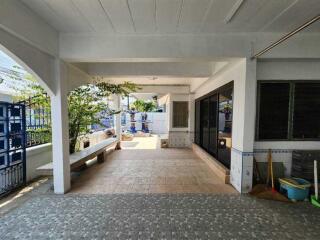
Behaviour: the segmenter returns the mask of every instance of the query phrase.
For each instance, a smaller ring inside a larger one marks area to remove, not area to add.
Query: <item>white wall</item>
[[[152,122],[147,126],[152,134],[167,134],[168,132],[167,124],[168,120],[168,113],[166,112],[148,112],[147,114],[148,116],[147,120]],[[141,119],[141,113],[136,113],[135,116],[135,120],[137,121],[135,125],[136,125],[136,129],[137,131],[142,129],[142,125],[140,121]],[[128,130],[130,130],[130,114],[126,114],[126,124],[125,128]]]
[[[36,173],[36,168],[53,161],[52,160],[52,147],[51,143],[47,143],[49,144],[44,144],[37,146],[29,148],[27,148],[26,153],[26,178],[27,182],[31,181],[39,176],[37,172]]]
[[[160,113],[162,112],[156,113],[156,112],[151,114],[152,118],[153,119],[149,119],[152,121],[152,133],[161,134],[168,134],[167,127],[166,129],[168,118],[168,114],[165,112]],[[148,119],[149,117],[149,112],[148,114]]]
[[[168,124],[169,132],[168,136],[169,140],[169,147],[180,147],[182,148],[191,146],[190,135],[189,130],[189,126],[185,128],[177,128],[173,127],[173,102],[176,101],[187,101],[190,106],[189,99],[189,94],[170,94],[167,110],[169,114],[169,120]],[[190,110],[189,112],[188,125],[190,124]]]
[[[274,59],[274,60],[263,61],[259,61],[257,65],[257,80],[320,80],[320,59],[292,60],[278,60]]]

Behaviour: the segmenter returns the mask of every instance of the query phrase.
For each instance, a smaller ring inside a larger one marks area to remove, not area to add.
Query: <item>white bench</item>
[[[70,170],[73,170],[79,167],[84,165],[86,161],[90,160],[97,156],[98,163],[99,162],[103,162],[105,158],[105,153],[107,149],[116,148],[119,141],[115,138],[109,138],[107,139],[102,141],[90,147],[84,149],[78,152],[71,154],[69,159],[70,163]],[[39,174],[44,176],[53,175],[53,166],[52,162],[41,166],[36,169]]]

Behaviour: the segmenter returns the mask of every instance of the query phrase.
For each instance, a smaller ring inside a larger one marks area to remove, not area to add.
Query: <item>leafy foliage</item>
[[[151,101],[146,101],[139,99],[136,100],[136,101],[132,103],[131,108],[133,108],[138,111],[141,112],[151,112],[156,110],[156,106],[155,102]]]
[[[120,110],[112,110],[109,106],[109,96],[113,94],[127,96],[132,92],[136,91],[139,88],[134,84],[129,82],[125,82],[122,84],[113,84],[105,82],[97,81],[93,84],[89,84],[76,88],[68,94],[68,104],[69,126],[70,153],[76,152],[76,145],[79,137],[90,132],[90,126],[94,124],[102,124],[100,120],[111,114],[116,114],[120,112]],[[14,71],[4,76],[10,78],[10,81],[4,81],[0,84],[5,84],[12,89],[19,93],[15,100],[19,101],[24,100],[30,96],[33,96],[33,102],[47,108],[50,112],[50,100],[46,97],[44,90],[30,74],[24,74]]]

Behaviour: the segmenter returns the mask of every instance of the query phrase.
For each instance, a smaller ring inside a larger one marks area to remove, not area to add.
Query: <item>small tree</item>
[[[96,78],[96,83],[82,86],[75,89],[68,94],[69,133],[70,153],[75,153],[77,141],[79,136],[87,134],[90,130],[89,126],[96,124],[101,125],[100,119],[101,119],[108,115],[119,113],[120,109],[114,110],[110,109],[108,102],[108,97],[112,94],[116,94],[124,96],[128,96],[132,92],[136,91],[138,88],[135,84],[128,82],[121,84],[112,84],[104,82],[100,82]],[[44,90],[31,75],[25,72],[19,67],[14,67],[17,69],[0,69],[0,84],[4,84],[8,87],[16,91],[19,95],[14,100],[23,100],[30,96],[34,96],[33,100],[50,111],[50,100],[44,95],[45,91]]]
[[[146,101],[139,99],[136,100],[136,101],[132,103],[131,107],[136,109],[139,112],[151,112],[155,110],[156,110],[156,104],[152,101]]]
[[[131,92],[136,91],[136,85],[131,83],[127,82],[118,85],[107,83],[102,82],[95,85],[93,84],[89,84],[75,89],[69,93],[68,97],[69,119],[69,127],[70,149],[70,153],[75,152],[77,141],[79,136],[89,133],[90,129],[87,127],[96,124],[103,125],[99,120],[109,115],[115,114],[120,112],[120,109],[115,110],[111,110],[108,103],[108,97],[112,94],[118,94],[126,96]]]

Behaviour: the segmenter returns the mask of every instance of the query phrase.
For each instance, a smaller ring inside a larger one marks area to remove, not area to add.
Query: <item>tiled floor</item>
[[[52,179],[40,180],[19,191],[13,196],[0,202],[0,239],[70,239],[143,240],[156,239],[170,240],[253,239],[311,239],[319,239],[320,230],[319,226],[320,212],[308,202],[286,203],[256,199],[247,195],[233,194],[189,193],[180,193],[198,191],[220,193],[230,193],[235,191],[229,186],[222,184],[190,150],[167,149],[163,150],[150,148],[156,146],[157,140],[152,138],[153,144],[140,139],[137,144],[133,142],[124,144],[125,149],[114,153],[104,164],[94,165],[81,173],[78,179],[74,180],[73,192],[90,194],[77,194],[55,195],[52,191]],[[122,192],[149,192],[147,193],[124,193],[103,194],[109,192]],[[170,191],[179,193],[161,193]]]
[[[267,239],[283,240],[302,239],[314,240],[319,239],[320,233],[319,223],[320,211],[307,202],[292,204],[256,199],[243,195],[203,194],[196,193],[192,194],[98,194],[78,194],[56,195],[49,193],[36,195],[4,215],[0,217],[0,238],[5,240],[20,239],[40,240],[45,239],[62,239],[131,240],[201,240],[224,239],[232,240]]]
[[[132,141],[128,142],[122,142],[122,150],[111,153],[103,164],[95,164],[80,173],[73,180],[72,189],[72,193],[84,193],[88,194],[105,193],[213,193],[236,194],[236,191],[229,185],[224,184],[212,171],[212,170],[189,149],[163,149],[159,148],[159,139],[155,136],[147,138],[136,138]]]

